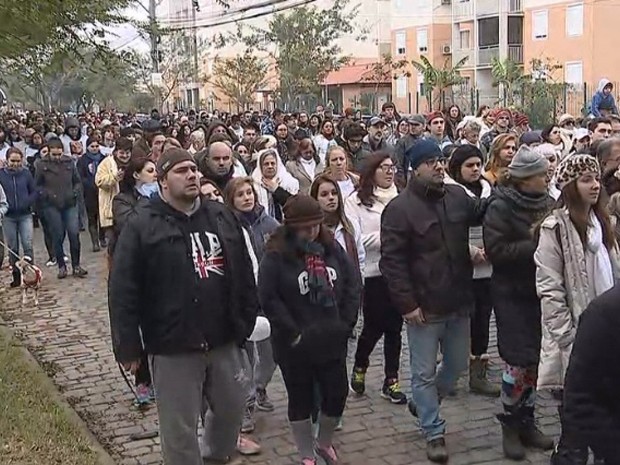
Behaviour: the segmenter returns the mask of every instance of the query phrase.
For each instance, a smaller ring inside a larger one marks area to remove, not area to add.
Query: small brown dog
[[[28,256],[25,256],[15,263],[16,268],[20,271],[22,295],[22,305],[25,305],[27,301],[27,295],[29,290],[34,290],[34,304],[38,307],[39,303],[38,292],[42,282],[42,272],[40,268],[33,264],[32,258]]]

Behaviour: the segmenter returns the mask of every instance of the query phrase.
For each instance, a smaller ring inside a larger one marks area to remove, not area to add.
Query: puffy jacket
[[[538,245],[534,257],[537,266],[536,277],[536,285],[538,294],[541,299],[542,321],[542,345],[540,357],[538,384],[540,389],[561,387],[563,382],[580,317],[591,301],[597,297],[594,281],[598,277],[588,274],[586,263],[586,252],[566,208],[554,210],[543,222],[541,226]],[[609,254],[612,270],[616,278],[620,276],[618,251],[615,247]]]
[[[258,261],[260,261],[264,253],[265,245],[270,235],[274,233],[279,226],[279,224],[275,219],[268,215],[263,207],[257,204],[255,207],[255,212],[256,216],[250,220],[249,217],[235,211],[242,225],[248,230],[251,235],[253,250]]]
[[[469,250],[469,227],[479,222],[486,207],[487,200],[475,201],[469,197],[461,187],[447,184],[440,189],[428,187],[413,178],[405,190],[389,203],[383,213],[381,221],[381,258],[378,267],[387,281],[392,300],[402,314],[407,314],[420,307],[428,321],[437,321],[453,315],[469,315],[474,307],[472,265]]]
[[[310,300],[307,288],[307,274],[305,259],[296,253],[287,238],[287,246],[291,250],[279,251],[268,251],[261,262],[259,271],[258,290],[261,308],[265,313],[272,326],[272,340],[275,358],[279,361],[285,360],[306,363],[310,360],[318,362],[346,357],[347,339],[357,320],[357,315],[360,304],[361,286],[359,277],[345,251],[335,242],[327,248],[323,258],[333,286],[336,300],[336,307],[325,307],[314,303]],[[294,348],[290,346],[300,334],[303,341]]]
[[[114,353],[118,361],[125,362],[138,359],[142,349],[141,334],[148,354],[169,354],[191,352],[234,342],[241,345],[253,330],[258,309],[255,280],[241,225],[231,211],[217,202],[205,201],[190,215],[177,211],[157,196],[138,209],[136,216],[125,225],[117,242],[109,285],[109,309]],[[208,280],[213,277],[221,282],[223,299],[218,306],[209,290],[213,287]],[[217,235],[217,242],[209,239],[210,251],[204,239],[211,230]]]
[[[608,79],[603,78],[599,82],[596,93],[593,96],[591,106],[591,112],[593,116],[598,117],[604,116],[603,115],[600,110],[604,110],[606,115],[613,114],[618,114],[617,106],[613,94],[613,90],[611,94],[605,95],[603,91],[605,87],[611,83]]]
[[[620,365],[617,360],[617,356],[620,351],[620,313],[618,309],[620,302],[620,287],[616,286],[611,290],[605,293],[593,301],[582,315],[579,324],[565,381],[563,410],[562,433],[570,439],[572,445],[591,448],[597,457],[605,460],[605,464],[617,465],[620,461],[620,398],[617,393],[620,382]]]
[[[59,209],[65,209],[75,206],[81,189],[81,182],[73,158],[63,155],[57,161],[48,156],[39,160],[36,166],[35,184],[38,190],[42,207],[53,206]]]
[[[131,191],[127,192],[122,192],[115,196],[113,200],[112,208],[114,228],[114,232],[108,245],[108,255],[113,256],[117,240],[122,230],[129,220],[137,216],[139,206],[143,206],[148,203],[149,199],[142,196],[135,188]]]
[[[0,171],[0,184],[5,192],[8,204],[8,210],[5,216],[14,217],[21,216],[30,213],[31,209],[36,201],[38,195],[34,180],[30,172],[24,168],[16,170],[12,170],[5,168]]]
[[[484,219],[483,232],[485,251],[493,267],[493,274],[491,280],[491,295],[497,323],[499,352],[502,359],[510,365],[518,367],[530,367],[538,365],[541,345],[541,317],[540,302],[536,291],[534,253],[537,245],[532,233],[533,226],[547,214],[553,203],[552,199],[545,195],[535,198],[526,197],[513,188],[500,185],[494,192],[494,200],[489,206]]]
[[[98,166],[95,178],[95,183],[99,190],[98,194],[99,212],[100,227],[111,227],[113,223],[112,203],[114,198],[120,191],[117,176],[119,169],[114,156],[107,156]]]

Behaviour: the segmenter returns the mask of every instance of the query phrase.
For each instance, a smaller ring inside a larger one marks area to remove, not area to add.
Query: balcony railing
[[[488,47],[478,48],[478,66],[487,66],[491,65],[493,58],[499,58],[499,46],[492,46]]]
[[[522,0],[478,0],[476,4],[476,16],[490,16],[497,15],[501,12],[510,13],[522,13]]]
[[[508,45],[508,59],[516,63],[522,64],[523,62],[523,45]]]
[[[455,0],[452,5],[454,17],[462,20],[469,19],[473,18],[473,1],[469,0],[467,1]]]

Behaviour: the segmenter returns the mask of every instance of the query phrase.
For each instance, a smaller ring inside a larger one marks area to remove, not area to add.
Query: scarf
[[[298,239],[298,246],[304,254],[305,266],[308,276],[309,297],[311,302],[319,306],[328,308],[337,306],[333,286],[329,278],[324,259],[324,249],[321,244]]]
[[[594,295],[598,296],[610,289],[614,284],[614,280],[611,261],[609,254],[603,242],[603,231],[599,220],[593,211],[591,210],[587,232],[587,241],[585,249],[586,268],[588,276],[597,278],[590,281],[594,286]]]
[[[373,194],[377,202],[378,202],[385,206],[394,198],[398,195],[398,191],[396,185],[392,184],[389,188],[382,188],[376,185],[373,191]]]
[[[497,194],[508,199],[519,207],[528,211],[544,213],[550,209],[553,203],[553,200],[547,192],[540,194],[526,194],[512,187],[501,185],[497,187]]]
[[[312,181],[315,177],[316,166],[317,166],[316,162],[314,159],[306,160],[300,157],[299,160],[301,167]]]

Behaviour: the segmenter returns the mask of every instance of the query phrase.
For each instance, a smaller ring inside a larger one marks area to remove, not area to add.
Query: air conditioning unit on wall
[[[451,55],[452,53],[451,45],[447,44],[446,44],[442,46],[442,54],[445,55]]]

